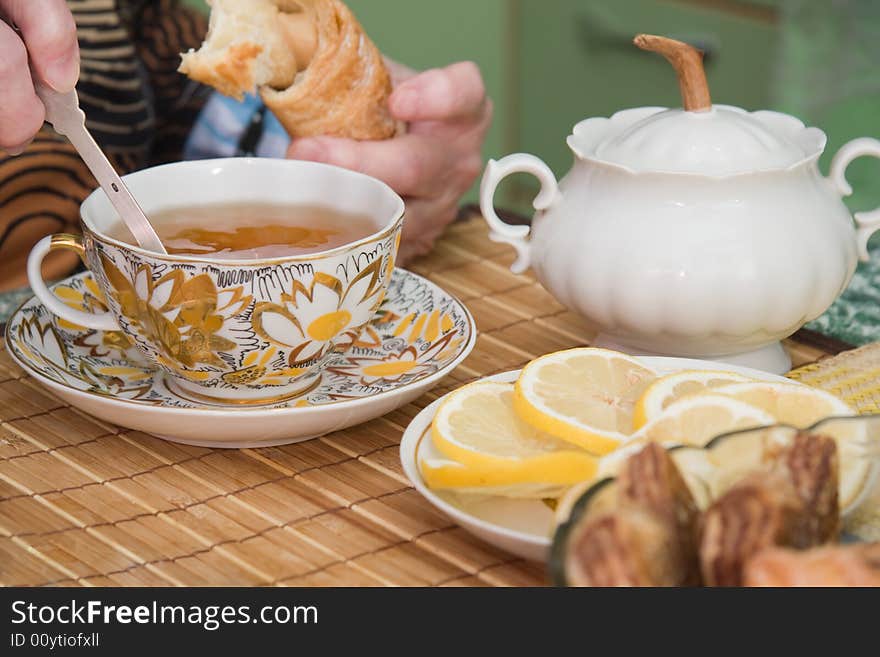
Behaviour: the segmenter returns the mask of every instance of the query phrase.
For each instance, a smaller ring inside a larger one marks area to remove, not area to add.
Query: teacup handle
[[[74,251],[84,262],[85,258],[85,250],[81,237],[69,234],[55,234],[44,238],[33,247],[29,256],[27,264],[27,270],[30,286],[35,294],[40,300],[53,314],[74,324],[97,330],[108,331],[116,331],[120,330],[119,326],[112,313],[90,313],[77,310],[68,306],[59,300],[51,291],[43,280],[41,268],[43,260],[50,252],[60,249],[68,249]]]
[[[524,272],[531,265],[529,233],[531,229],[527,226],[507,224],[499,218],[494,208],[494,198],[497,187],[504,178],[515,173],[529,173],[538,178],[541,183],[541,191],[532,203],[536,211],[548,210],[559,193],[558,184],[552,171],[542,160],[530,154],[513,154],[498,161],[490,160],[488,164],[481,183],[480,200],[482,214],[490,228],[490,239],[496,242],[508,243],[517,251],[518,259],[509,267],[516,274]]]
[[[865,137],[856,139],[844,145],[836,154],[831,164],[829,177],[839,193],[845,197],[851,195],[853,191],[846,179],[845,173],[850,163],[861,156],[872,156],[880,159],[880,140]],[[880,229],[880,207],[872,211],[856,213],[854,217],[857,227],[857,236],[860,261],[869,261],[868,242],[872,235]]]

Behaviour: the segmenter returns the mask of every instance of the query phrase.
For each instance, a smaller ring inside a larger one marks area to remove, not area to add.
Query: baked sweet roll
[[[765,469],[754,472],[744,477],[716,500],[702,516],[699,550],[703,582],[710,586],[742,586],[744,582],[744,568],[751,558],[765,549],[779,547],[802,550],[836,541],[840,530],[840,517],[838,499],[838,459],[836,443],[832,438],[800,433],[791,446],[777,454]]]
[[[226,95],[240,99],[246,94],[257,92],[293,138],[327,135],[362,140],[379,140],[393,137],[399,128],[388,109],[387,102],[392,90],[390,75],[380,53],[346,5],[339,0],[208,0],[211,10],[209,31],[201,49],[183,54],[180,71]]]
[[[618,476],[593,484],[573,502],[556,533],[551,554],[551,571],[557,584],[572,586],[683,586],[701,583],[707,586],[880,586],[880,544],[840,545],[839,458],[837,443],[832,437],[800,432],[789,441],[753,440],[753,432],[730,436],[716,446],[713,475],[720,488],[702,514],[683,473],[692,468],[691,485],[697,483],[707,463],[679,448],[669,451],[653,443],[624,460]],[[724,457],[733,460],[722,466],[720,447],[728,450]]]
[[[699,510],[678,469],[666,450],[657,444],[649,444],[644,449],[628,458],[614,484],[599,490],[588,511],[572,529],[565,564],[567,583],[574,586],[620,587],[625,586],[691,586],[699,583],[699,569],[695,541]]]

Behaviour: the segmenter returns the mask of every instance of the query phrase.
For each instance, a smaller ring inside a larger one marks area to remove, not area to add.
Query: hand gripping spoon
[[[36,94],[44,104],[46,113],[46,121],[50,123],[58,134],[65,136],[77,150],[80,156],[94,176],[137,242],[142,248],[163,254],[168,253],[142,210],[86,127],[85,122],[85,114],[79,105],[78,96],[75,90],[65,93],[56,92],[39,80],[36,73],[32,73]]]

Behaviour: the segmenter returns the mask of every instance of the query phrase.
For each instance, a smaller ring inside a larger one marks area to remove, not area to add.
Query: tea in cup
[[[101,331],[122,331],[149,363],[165,372],[167,387],[182,397],[208,403],[276,403],[305,393],[319,383],[321,366],[330,353],[350,346],[374,316],[384,298],[394,266],[404,216],[404,201],[384,183],[365,175],[327,165],[285,160],[237,158],[174,163],[125,176],[125,181],[156,228],[169,254],[151,252],[136,246],[102,190],[95,191],[81,206],[83,235],[56,234],[39,241],[27,262],[31,288],[55,316],[77,325]],[[92,313],[69,306],[49,291],[39,269],[48,252],[63,248],[76,251],[89,268],[110,312]]]

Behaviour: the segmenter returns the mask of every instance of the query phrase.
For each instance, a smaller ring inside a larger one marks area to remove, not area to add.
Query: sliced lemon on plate
[[[595,467],[581,465],[572,471],[557,469],[540,470],[525,463],[501,467],[495,466],[468,466],[445,456],[437,450],[429,434],[423,438],[419,446],[417,456],[420,473],[427,486],[433,490],[466,495],[494,496],[507,498],[543,500],[558,497],[572,485],[573,481],[581,481],[585,476],[590,480],[594,478]]]
[[[657,417],[673,403],[688,396],[705,392],[727,385],[749,382],[754,380],[746,376],[732,372],[718,371],[687,370],[664,376],[651,383],[636,403],[634,411],[633,423],[636,430]]]
[[[635,404],[647,386],[657,378],[657,373],[633,358],[619,353],[601,349],[582,348],[559,352],[536,359],[525,367],[516,382],[515,409],[519,416],[536,429],[583,448],[598,455],[606,454],[617,448],[633,431],[633,412]]]
[[[760,408],[774,416],[777,422],[800,428],[806,428],[827,417],[856,415],[856,411],[839,398],[828,392],[795,383],[753,382],[733,384],[717,388],[715,392],[747,403]]]
[[[478,382],[464,387],[449,395],[439,408],[432,424],[431,439],[438,456],[421,461],[426,483],[433,481],[438,487],[480,487],[528,484],[570,485],[593,477],[596,471],[597,459],[589,453],[570,444],[538,431],[518,417],[513,408],[514,388],[512,384],[493,382]]]
[[[774,416],[758,407],[718,393],[704,393],[692,397],[688,397],[672,404],[659,416],[645,425],[631,437],[630,442],[656,442],[666,445],[684,445],[703,446],[719,435],[733,431],[771,425],[776,422]]]

